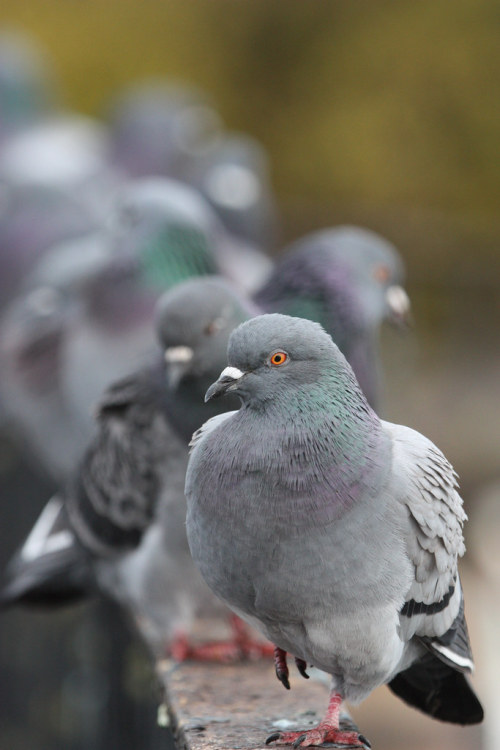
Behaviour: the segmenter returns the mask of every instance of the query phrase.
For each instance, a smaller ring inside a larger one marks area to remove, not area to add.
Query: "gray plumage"
[[[333,690],[349,701],[359,702],[380,684],[387,683],[408,702],[441,719],[467,724],[482,720],[482,709],[462,674],[472,671],[472,662],[465,625],[456,559],[464,553],[462,527],[465,517],[452,468],[440,451],[427,439],[411,429],[381,421],[367,403],[345,358],[319,324],[275,314],[257,317],[241,325],[231,336],[228,351],[229,366],[207,392],[207,399],[228,392],[241,398],[241,409],[208,422],[195,435],[186,480],[188,541],[194,558],[208,584],[221,599],[258,628],[279,647],[333,675]],[[270,357],[278,353],[279,364],[273,365]]]
[[[206,148],[193,155],[184,177],[188,183],[197,188],[212,205],[229,231],[233,234],[259,246],[271,249],[276,245],[277,213],[270,177],[269,161],[265,151],[260,143],[247,135],[236,133],[224,133]]]
[[[65,398],[63,377],[66,344],[81,313],[81,297],[83,291],[93,278],[100,277],[109,265],[109,254],[105,245],[94,242],[94,235],[85,235],[77,239],[60,244],[48,251],[25,281],[23,289],[9,305],[0,323],[0,394],[6,417],[21,440],[22,450],[27,450],[46,471],[60,481],[66,478],[75,465],[90,436],[90,432],[76,419]],[[87,378],[91,376],[93,368],[86,367]]]
[[[382,322],[386,320],[401,324],[408,321],[409,300],[402,286],[404,275],[403,261],[394,245],[374,232],[355,226],[339,226],[314,232],[301,238],[286,248],[271,277],[254,298],[264,312],[277,312],[310,319],[320,323],[331,336],[352,367],[367,399],[374,408],[379,408],[380,394],[379,333]]]
[[[109,105],[109,114],[113,159],[117,166],[133,178],[146,177],[153,175],[182,179],[187,165],[193,157],[207,149],[219,136],[221,125],[219,116],[206,96],[194,89],[165,78],[138,80],[116,95]]]
[[[273,263],[255,245],[235,236],[227,230],[206,198],[197,190],[176,180],[157,177],[147,177],[131,183],[122,190],[117,200],[111,223],[115,233],[115,241],[122,252],[130,252],[134,256],[139,257],[151,284],[155,285],[163,291],[182,280],[207,273],[219,273],[234,282],[241,290],[252,292],[261,286],[271,273]]]
[[[193,429],[208,417],[217,413],[226,404],[204,404],[202,395],[220,368],[220,358],[233,328],[252,313],[223,280],[207,278],[184,282],[162,298],[157,315],[157,331],[163,352],[149,365],[106,389],[97,409],[98,429],[67,489],[61,494],[65,502],[52,501],[53,515],[38,523],[30,538],[39,539],[34,546],[38,553],[26,555],[26,544],[11,565],[2,603],[17,601],[65,601],[96,587],[121,603],[136,620],[140,630],[155,655],[161,656],[174,635],[192,630],[201,612],[210,618],[226,611],[206,586],[190,558],[185,532],[184,480],[188,457],[188,441]],[[65,529],[65,544],[54,552],[50,539]],[[28,538],[28,549],[34,549]]]
[[[161,293],[190,278],[215,274],[229,265],[238,269],[235,275],[249,284],[253,277],[247,266],[254,261],[237,248],[227,235],[208,203],[192,189],[175,181],[158,178],[149,178],[133,182],[124,188],[117,199],[107,234],[96,236],[95,241],[109,245],[116,259],[105,270],[83,289],[80,295],[81,312],[66,340],[63,378],[66,401],[87,435],[91,426],[91,409],[105,387],[138,367],[153,345],[153,315],[154,305]]]

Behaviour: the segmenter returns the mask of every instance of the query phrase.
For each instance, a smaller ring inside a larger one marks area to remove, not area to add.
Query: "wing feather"
[[[408,554],[414,566],[414,579],[407,593],[400,620],[403,638],[409,639],[414,636],[424,636],[428,639],[441,636],[448,631],[458,614],[462,600],[462,596],[457,567],[457,560],[465,551],[462,529],[466,517],[458,490],[456,473],[442,453],[426,438],[410,428],[384,423],[393,438],[394,469],[399,482],[396,494],[407,508],[409,521],[406,541]]]
[[[221,424],[238,412],[234,411],[229,411],[215,416],[206,421],[203,425],[194,432],[189,445],[191,453],[197,444]]]
[[[73,528],[81,542],[89,551],[99,555],[110,555],[127,548],[136,548],[155,515],[161,480],[159,470],[173,444],[177,444],[162,408],[161,390],[158,386],[155,371],[144,370],[135,375],[114,384],[106,391],[98,407],[98,431],[86,452],[67,494],[68,510]]]

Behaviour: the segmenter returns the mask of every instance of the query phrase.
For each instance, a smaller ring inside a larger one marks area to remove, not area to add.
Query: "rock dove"
[[[225,283],[218,279],[195,279],[178,286],[160,299],[156,326],[163,351],[161,358],[108,388],[98,405],[98,430],[67,489],[51,500],[9,569],[6,584],[0,599],[4,606],[17,601],[62,601],[85,595],[96,585],[132,613],[148,645],[157,658],[169,647],[189,653],[185,635],[190,635],[200,613],[217,623],[228,613],[206,587],[190,557],[185,532],[184,480],[188,457],[188,442],[192,431],[208,416],[217,414],[221,405],[204,405],[203,393],[216,376],[232,328],[253,313]]]
[[[90,436],[90,427],[86,430],[81,422],[76,419],[65,398],[63,377],[64,371],[65,346],[81,314],[81,297],[84,289],[91,285],[91,279],[101,276],[109,265],[110,255],[107,248],[92,241],[92,234],[56,246],[46,253],[26,280],[23,289],[8,307],[0,323],[0,394],[5,414],[20,439],[24,450],[41,465],[45,471],[59,481],[65,479],[74,467]],[[87,378],[91,377],[93,371],[86,368]]]
[[[326,329],[349,362],[370,404],[377,409],[380,399],[378,337],[380,326],[384,318],[401,325],[407,323],[410,305],[408,296],[402,287],[404,268],[400,255],[392,244],[372,231],[352,226],[339,226],[318,231],[305,236],[286,248],[269,281],[254,297],[263,312],[276,312],[307,318],[320,323]]]
[[[439,719],[464,724],[480,722],[484,713],[465,676],[473,668],[456,559],[464,553],[462,527],[465,517],[452,466],[431,442],[414,430],[380,420],[368,404],[345,358],[320,325],[298,318],[273,313],[248,320],[232,333],[228,348],[228,365],[207,392],[206,400],[225,394],[240,396],[240,411],[217,415],[195,434],[186,479],[188,541],[194,559],[209,586],[229,606],[276,644],[277,675],[287,687],[286,651],[295,655],[301,672],[310,663],[333,676],[327,715],[315,730],[273,733],[266,741],[305,747],[328,741],[360,747],[370,747],[364,736],[341,731],[338,724],[341,701],[361,702],[377,686],[385,683],[406,702]]]
[[[34,185],[60,188],[72,194],[95,215],[104,220],[112,204],[113,195],[120,183],[119,176],[110,168],[107,132],[99,122],[91,118],[73,114],[66,114],[52,117],[21,132],[7,141],[0,152],[0,179],[8,185],[15,187]]]
[[[162,292],[191,277],[212,275],[227,268],[231,261],[243,286],[257,280],[253,255],[236,248],[235,243],[229,239],[209,205],[193,190],[175,181],[162,178],[149,178],[131,183],[118,196],[107,234],[94,240],[109,244],[116,259],[81,292],[81,313],[66,341],[63,374],[66,401],[88,433],[91,423],[91,408],[102,392],[112,381],[125,376],[143,360],[153,343],[153,311],[155,303]],[[266,259],[266,268],[270,271],[271,263]]]
[[[52,246],[69,238],[84,235],[92,229],[97,229],[99,222],[85,206],[65,188],[42,185],[31,185],[15,187],[4,185],[0,187],[0,310],[15,296],[35,266]]]
[[[74,466],[84,446],[61,396],[61,359],[71,311],[55,289],[42,287],[22,296],[9,306],[0,326],[0,392],[4,417],[23,451],[49,474],[58,479],[64,479],[70,467]]]
[[[9,139],[0,151],[0,307],[12,299],[25,277],[48,249],[60,241],[79,236],[103,226],[108,216],[118,184],[118,177],[110,168],[107,158],[107,137],[102,126],[89,118],[72,115],[51,118],[24,130]]]
[[[231,233],[261,247],[270,249],[276,247],[277,211],[270,181],[268,158],[263,148],[255,139],[243,134],[222,133],[220,137],[191,159],[184,177],[187,182],[197,188],[211,204]]]
[[[217,140],[221,127],[220,117],[206,97],[195,89],[164,79],[147,79],[132,84],[114,98],[109,107],[109,123],[111,134],[113,158],[116,165],[133,178],[145,177],[154,175],[181,179],[187,164],[191,158],[209,147],[211,143]]]
[[[233,236],[225,228],[210,205],[198,191],[178,181],[156,177],[150,177],[130,183],[118,196],[111,223],[120,252],[129,252],[140,257],[150,282],[164,291],[175,283],[194,276],[210,273],[219,273],[232,281],[244,291],[253,292],[261,286],[271,273],[272,265],[270,259],[256,247]]]

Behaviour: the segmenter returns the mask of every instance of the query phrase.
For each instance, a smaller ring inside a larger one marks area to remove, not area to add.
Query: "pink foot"
[[[319,746],[326,742],[333,743],[335,747],[346,748],[357,748],[367,750],[371,747],[367,739],[359,733],[348,716],[340,717],[340,709],[343,695],[332,689],[326,714],[317,727],[305,731],[283,732],[275,732],[266,739],[266,745],[275,742],[279,745],[291,745],[295,748],[313,746]]]
[[[170,656],[177,662],[192,661],[223,663],[229,663],[241,660],[241,653],[238,645],[233,642],[212,642],[201,644],[191,644],[185,635],[178,635],[171,644],[169,650]]]
[[[181,662],[189,660],[205,662],[226,663],[233,663],[247,660],[269,659],[273,657],[274,651],[274,646],[268,642],[254,640],[248,632],[244,623],[235,616],[231,620],[232,638],[225,641],[213,641],[197,644],[191,643],[186,633],[178,633],[169,646],[168,653],[175,660]]]
[[[371,746],[364,736],[352,731],[345,731],[326,726],[320,724],[317,728],[304,731],[284,732],[277,732],[270,735],[266,740],[266,745],[274,741],[278,745],[291,745],[295,748],[302,747],[319,746],[325,743],[333,743],[344,748],[359,748],[365,750]]]

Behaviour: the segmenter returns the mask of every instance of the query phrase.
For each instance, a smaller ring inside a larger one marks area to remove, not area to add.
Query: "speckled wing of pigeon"
[[[161,409],[161,375],[153,368],[142,371],[111,386],[99,404],[97,415],[100,427],[83,460],[67,498],[68,510],[72,526],[83,545],[96,555],[109,555],[137,546],[154,516],[160,483],[158,467],[167,456],[159,454],[166,451],[168,426]]]
[[[466,516],[456,488],[456,476],[451,466],[443,455],[430,441],[411,429],[394,425],[386,425],[392,435],[395,466],[401,466],[407,479],[407,489],[403,499],[409,510],[411,535],[407,538],[409,555],[415,567],[415,579],[407,596],[402,618],[402,630],[407,640],[414,635],[433,637],[442,634],[451,624],[458,613],[460,600],[457,572],[457,558],[465,553],[462,529]]]
[[[464,612],[464,603],[456,561],[465,551],[462,529],[466,517],[457,488],[456,475],[452,467],[437,447],[417,432],[405,427],[383,423],[392,436],[394,465],[404,470],[398,475],[406,477],[406,486],[399,496],[408,508],[410,531],[406,538],[408,554],[414,565],[415,577],[400,613],[401,635],[406,641],[415,638],[429,650],[410,667],[400,673],[389,683],[389,687],[407,702],[427,712],[445,719],[460,720],[462,700],[470,706],[472,697],[463,673],[471,673],[474,667]],[[429,675],[433,675],[434,685],[440,687],[448,681],[450,688],[429,690]],[[478,703],[476,708],[479,716],[482,712]]]
[[[207,436],[220,425],[235,414],[237,411],[229,411],[215,416],[209,419],[198,429],[193,434],[189,444],[190,452],[191,453],[197,444],[206,436]]]

